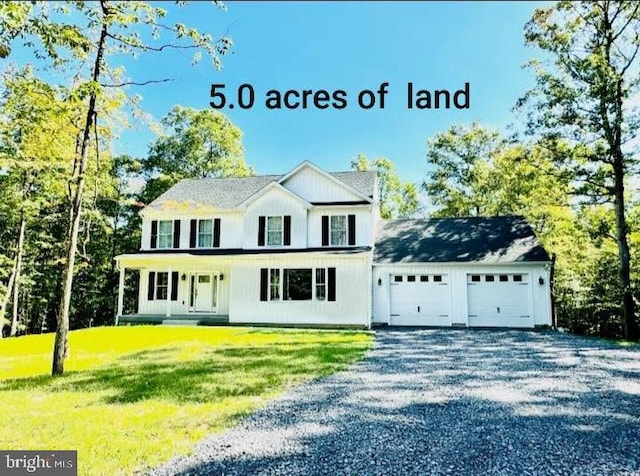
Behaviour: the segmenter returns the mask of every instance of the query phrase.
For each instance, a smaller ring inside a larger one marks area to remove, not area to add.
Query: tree
[[[592,2],[559,2],[553,7],[537,9],[525,29],[525,42],[536,46],[549,55],[552,64],[546,70],[539,61],[531,61],[537,81],[536,88],[527,93],[519,102],[518,107],[529,106],[529,131],[539,136],[556,138],[561,137],[573,144],[582,144],[582,153],[567,155],[562,161],[573,168],[582,185],[579,191],[585,196],[612,202],[615,219],[615,239],[618,257],[618,284],[620,288],[625,337],[631,341],[639,338],[635,316],[630,269],[631,257],[629,245],[625,188],[626,182],[638,169],[634,155],[637,151],[637,131],[640,120],[637,103],[640,92],[640,84],[638,52],[640,48],[640,4],[636,1],[606,1]]]
[[[418,197],[418,191],[416,185],[409,181],[403,182],[397,174],[395,166],[391,160],[383,157],[379,157],[371,161],[360,153],[356,158],[351,161],[351,168],[358,171],[374,170],[377,172],[380,207],[380,215],[383,219],[404,218],[408,218],[413,216],[420,211],[420,205]]]
[[[64,361],[68,353],[69,312],[87,168],[89,159],[91,134],[96,131],[106,89],[153,82],[161,82],[167,80],[150,80],[140,83],[122,80],[122,68],[111,68],[107,62],[108,53],[116,55],[158,52],[170,49],[194,49],[197,56],[203,51],[209,55],[216,67],[220,66],[220,56],[227,52],[231,44],[229,39],[223,38],[216,41],[209,35],[205,35],[180,23],[173,25],[166,22],[167,10],[139,1],[121,2],[101,0],[97,2],[71,2],[57,9],[57,16],[47,16],[46,11],[49,7],[44,3],[29,4],[29,10],[3,5],[0,20],[0,53],[4,56],[9,55],[11,42],[20,37],[27,46],[34,46],[36,55],[53,60],[54,67],[63,64],[69,69],[69,61],[76,61],[75,95],[83,102],[84,116],[80,124],[73,170],[67,182],[69,194],[69,219],[66,240],[61,297],[58,308],[57,327],[53,354],[52,375],[61,375],[64,370]],[[171,43],[158,44],[158,37],[169,32],[174,38]],[[36,40],[44,48],[44,52],[37,47]],[[75,15],[62,15],[73,10]],[[153,39],[148,42],[142,41],[149,36]]]
[[[427,192],[432,203],[436,208],[434,216],[452,217],[479,216],[491,214],[488,209],[493,192],[488,177],[489,165],[502,147],[504,141],[496,131],[486,129],[475,123],[469,126],[454,125],[448,131],[436,134],[428,143],[427,160],[431,170],[423,184],[423,189]]]
[[[32,225],[42,206],[50,197],[53,190],[62,188],[54,182],[60,180],[69,158],[69,151],[73,149],[76,131],[71,122],[75,105],[61,99],[61,90],[52,87],[34,77],[30,68],[6,74],[4,92],[0,106],[1,117],[0,126],[0,168],[4,173],[0,180],[2,191],[2,203],[10,205],[2,211],[7,220],[9,241],[14,241],[11,269],[7,280],[6,291],[0,302],[0,320],[11,301],[12,313],[10,335],[15,336],[18,328],[19,299],[23,273],[23,261],[26,253],[27,227]]]
[[[181,179],[192,178],[244,176],[253,175],[254,171],[243,159],[244,149],[242,145],[242,131],[223,114],[212,110],[199,110],[176,105],[161,121],[168,132],[151,144],[148,157],[142,161],[142,167],[148,181],[140,201],[147,203],[154,199]]]

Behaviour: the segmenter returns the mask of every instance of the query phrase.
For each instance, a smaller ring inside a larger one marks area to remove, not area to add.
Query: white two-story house
[[[523,219],[516,217],[427,220],[380,220],[377,179],[374,171],[328,173],[306,160],[285,175],[182,180],[142,210],[142,240],[140,252],[116,257],[121,277],[117,313],[119,322],[194,321],[288,325],[369,327],[373,324],[410,325],[531,327],[551,324],[549,282],[550,260]],[[139,272],[138,308],[136,313],[123,314],[123,295],[126,271]]]

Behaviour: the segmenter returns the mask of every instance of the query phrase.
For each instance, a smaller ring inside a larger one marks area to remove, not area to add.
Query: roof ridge
[[[525,219],[524,215],[514,214],[512,215],[504,215],[482,216],[474,216],[452,217],[421,217],[405,218],[383,219],[381,221],[385,222],[414,221],[427,221],[434,220],[432,221],[451,220],[466,220],[473,219],[480,220],[514,218]]]

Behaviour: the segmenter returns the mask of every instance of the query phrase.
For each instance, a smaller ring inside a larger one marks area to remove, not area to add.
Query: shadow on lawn
[[[340,342],[308,341],[303,344],[288,343],[257,347],[233,347],[204,350],[195,356],[191,355],[185,360],[180,360],[180,347],[147,350],[123,356],[108,366],[88,371],[70,372],[61,378],[53,379],[47,376],[8,380],[0,383],[0,391],[15,390],[34,390],[51,392],[72,391],[108,392],[105,403],[131,403],[153,398],[177,402],[189,402],[204,403],[235,396],[258,396],[287,384],[314,375],[325,375],[355,360],[364,353],[368,344],[360,342]]]

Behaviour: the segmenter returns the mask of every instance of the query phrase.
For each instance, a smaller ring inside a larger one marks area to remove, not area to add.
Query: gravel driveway
[[[465,330],[389,330],[378,331],[376,344],[365,360],[334,376],[297,387],[242,422],[238,427],[200,442],[193,457],[175,459],[152,474],[297,475],[399,475],[454,474],[577,475],[640,474],[640,347],[626,348],[599,341],[549,332]]]

